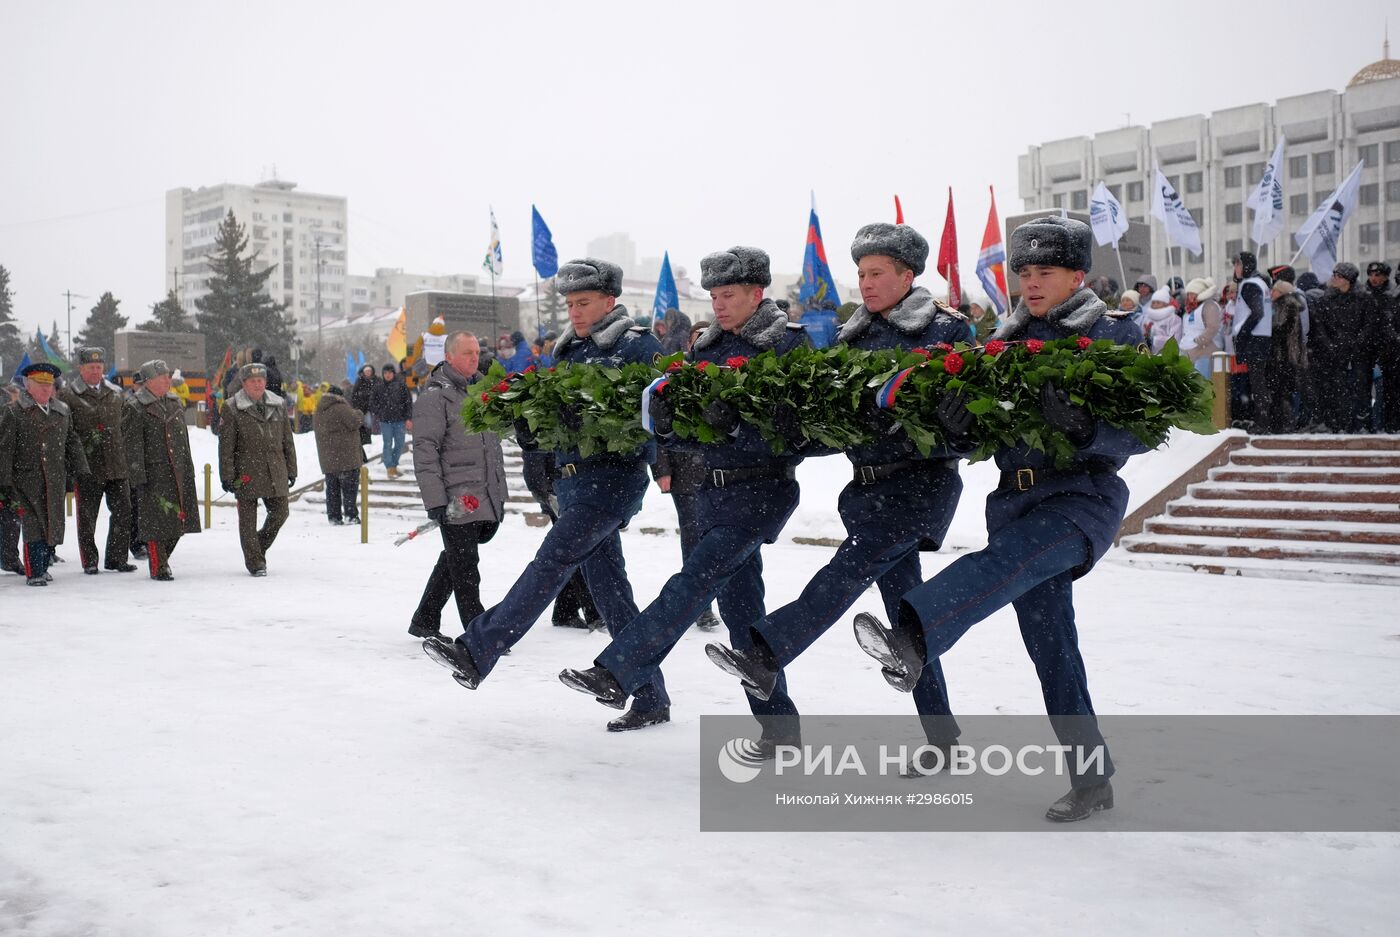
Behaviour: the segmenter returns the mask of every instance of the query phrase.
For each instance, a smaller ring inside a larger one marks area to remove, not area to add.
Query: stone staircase
[[[1245,576],[1400,585],[1400,436],[1296,436],[1252,436],[1248,446],[1233,451],[1228,464],[1210,470],[1206,481],[1189,486],[1186,495],[1167,504],[1166,513],[1147,521],[1141,534],[1123,537],[1114,558],[1133,566]]]

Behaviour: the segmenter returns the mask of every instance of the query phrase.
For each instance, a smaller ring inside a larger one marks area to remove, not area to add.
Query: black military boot
[[[478,688],[484,678],[480,673],[466,648],[454,641],[429,637],[421,644],[427,656],[443,666],[453,671],[453,679],[462,686],[473,690]]]
[[[854,632],[859,645],[870,656],[882,665],[885,677],[892,687],[903,692],[911,692],[917,683],[925,663],[923,655],[915,645],[914,639],[901,628],[888,629],[875,616],[863,612],[856,615],[854,621]]]
[[[136,571],[137,567],[133,564],[126,562],[117,562],[115,563],[109,562],[103,565],[105,570],[127,573]]]
[[[439,625],[430,625],[413,622],[408,629],[408,633],[414,637],[423,638],[436,638],[446,641],[450,640],[441,631]]]
[[[748,743],[753,747],[749,749],[752,758],[762,761],[775,760],[778,747],[788,747],[801,748],[801,735],[771,735],[765,732],[756,742]]]
[[[1106,780],[1093,786],[1073,788],[1065,795],[1052,804],[1045,814],[1047,820],[1054,822],[1073,822],[1087,819],[1092,813],[1113,808],[1114,802],[1111,783]]]
[[[707,656],[720,669],[739,679],[745,691],[750,695],[761,700],[768,700],[774,691],[778,677],[778,665],[768,648],[761,643],[747,651],[734,650],[720,643],[708,643],[705,648]]]
[[[639,711],[634,705],[622,716],[607,722],[607,731],[612,732],[630,731],[670,722],[669,707],[663,707],[649,711]]]
[[[559,679],[565,685],[580,692],[594,696],[597,701],[612,708],[620,710],[624,708],[628,696],[616,679],[606,668],[596,665],[585,670],[565,669],[559,675]]]
[[[918,749],[915,757],[901,772],[901,777],[908,779],[918,779],[930,777],[947,769],[951,760],[951,749],[957,744],[956,740],[950,743],[936,745],[931,743]]]
[[[562,614],[558,612],[556,606],[556,611],[552,620],[552,626],[557,627],[585,630],[591,630],[588,622],[583,618],[581,613],[576,611],[572,615]]]
[[[96,564],[91,565],[85,565],[83,568],[83,573],[87,575],[99,575],[99,570]]]
[[[723,623],[715,613],[712,608],[707,607],[701,614],[694,625],[700,630],[706,632],[712,632],[721,627]]]
[[[48,585],[49,579],[44,576],[32,576],[27,577],[26,584],[32,587],[45,587]]]

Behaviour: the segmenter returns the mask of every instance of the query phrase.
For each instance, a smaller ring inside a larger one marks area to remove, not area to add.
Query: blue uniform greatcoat
[[[842,616],[873,582],[877,583],[888,612],[895,617],[901,597],[922,582],[919,549],[937,549],[950,526],[963,486],[957,471],[955,453],[945,450],[922,457],[904,432],[897,431],[846,452],[854,471],[907,461],[913,464],[867,485],[855,479],[842,490],[836,505],[848,535],[828,564],[817,572],[797,599],[751,626],[768,646],[781,666],[791,663]],[[928,290],[918,286],[884,314],[872,313],[862,304],[838,334],[838,342],[860,350],[907,349],[968,340],[967,321],[949,308],[936,302]],[[957,738],[957,725],[952,722],[940,666],[934,660],[925,669],[914,692],[917,711],[925,717],[930,743],[945,743]]]
[[[1128,457],[1147,450],[1133,435],[1099,422],[1093,436],[1067,468],[1055,469],[1050,455],[1021,448],[999,450],[994,457],[1004,474],[1002,485],[989,496],[986,509],[989,543],[984,550],[959,558],[932,579],[907,593],[900,604],[897,626],[922,639],[930,663],[947,651],[971,626],[1009,603],[1015,608],[1024,643],[1038,672],[1046,708],[1062,745],[1104,746],[1103,770],[1074,776],[1074,786],[1094,785],[1114,772],[1097,725],[1077,640],[1072,597],[1072,580],[1088,571],[1109,546],[1126,510],[1128,490],[1116,474]],[[1080,335],[1134,345],[1141,340],[1132,324],[1105,316],[1105,305],[1086,288],[1041,318],[1032,317],[1023,304],[994,335],[1001,340],[1054,339]]]
[[[620,635],[637,614],[618,531],[640,508],[648,483],[647,466],[654,451],[650,444],[628,454],[596,454],[584,460],[577,452],[556,453],[556,460],[565,473],[554,482],[560,512],[531,561],[501,601],[472,620],[457,640],[467,648],[480,674],[488,675],[502,654],[524,636],[580,566],[597,608],[613,635]],[[662,349],[648,330],[634,326],[624,306],[618,305],[582,338],[566,327],[555,349],[558,361],[614,366],[651,361]],[[635,708],[646,712],[669,704],[660,670],[654,668],[635,694]]]
[[[721,488],[708,481],[697,495],[699,537],[679,572],[669,579],[655,600],[595,660],[608,669],[629,694],[652,680],[664,658],[692,623],[715,597],[735,648],[752,648],[752,634],[747,624],[764,616],[764,589],[759,551],[763,544],[774,542],[798,503],[799,492],[796,480],[777,478],[727,483]],[[766,299],[735,334],[712,326],[695,340],[690,358],[723,365],[729,358],[754,356],[771,349],[780,355],[807,342],[804,329],[790,322],[772,301]],[[708,480],[716,469],[795,468],[800,456],[775,456],[754,428],[742,422],[730,443],[701,446]],[[767,717],[796,716],[797,710],[787,693],[785,677],[780,674],[777,687],[768,702],[748,697],[752,711],[764,725],[765,734],[784,735],[788,730]]]

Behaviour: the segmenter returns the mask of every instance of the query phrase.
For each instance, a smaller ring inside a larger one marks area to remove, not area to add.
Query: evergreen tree
[[[206,364],[210,373],[216,369],[227,348],[259,347],[264,351],[264,358],[275,357],[280,365],[288,361],[294,321],[286,314],[286,305],[275,302],[266,290],[266,283],[276,269],[275,264],[260,272],[254,272],[257,251],[245,256],[248,240],[246,232],[231,210],[220,225],[213,252],[207,256],[212,273],[207,283],[210,293],[196,300],[196,326],[206,337]]]
[[[5,377],[11,376],[24,356],[26,344],[14,319],[13,312],[13,293],[9,286],[10,276],[9,271],[0,264],[0,366],[4,366],[2,372]]]
[[[551,278],[544,287],[540,299],[540,325],[544,326],[546,330],[557,333],[561,332],[561,322],[566,321],[566,303],[562,296],[556,291],[555,278]]]
[[[110,292],[104,292],[92,309],[86,322],[75,342],[76,347],[92,346],[103,349],[109,361],[115,361],[115,332],[127,325],[129,319],[118,312],[119,301]]]
[[[191,318],[180,304],[175,292],[171,289],[163,300],[152,306],[152,318],[137,327],[141,330],[159,332],[188,332],[193,330],[194,324]]]
[[[50,347],[54,353],[63,358],[68,359],[69,355],[65,344],[60,336],[60,332],[56,320],[53,320],[51,331],[45,336]]]

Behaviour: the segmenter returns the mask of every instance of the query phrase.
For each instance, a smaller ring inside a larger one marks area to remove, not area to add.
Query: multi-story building
[[[351,316],[358,316],[376,309],[401,307],[408,293],[428,290],[467,293],[476,293],[479,280],[478,276],[461,274],[431,275],[406,273],[402,268],[376,268],[373,276],[351,275],[347,278],[349,303],[348,311]]]
[[[1343,231],[1339,256],[1364,266],[1369,260],[1400,257],[1400,61],[1390,59],[1387,42],[1383,59],[1359,71],[1341,94],[1328,90],[1213,112],[1210,116],[1194,115],[1033,146],[1019,161],[1019,194],[1027,211],[1061,208],[1086,212],[1092,191],[1103,180],[1133,220],[1150,222],[1155,273],[1220,276],[1229,271],[1228,258],[1241,249],[1256,249],[1251,237],[1252,213],[1245,205],[1282,133],[1286,143],[1282,168],[1286,228],[1277,238],[1256,247],[1262,265],[1287,262],[1297,253],[1292,235],[1359,162],[1364,163],[1358,205]],[[1155,169],[1159,165],[1201,228],[1204,253],[1198,258],[1167,244],[1162,227],[1150,214]],[[1300,270],[1308,268],[1306,254],[1295,262]]]
[[[347,198],[298,191],[295,183],[274,179],[251,186],[226,184],[209,187],[172,189],[166,193],[166,280],[173,283],[184,308],[193,314],[195,300],[207,294],[210,271],[207,256],[212,250],[220,223],[230,210],[247,231],[250,250],[257,252],[254,269],[260,272],[275,264],[277,269],[267,282],[267,290],[274,300],[285,303],[300,327],[314,326],[319,315],[326,320],[344,316],[350,308],[346,267],[347,237]]]

